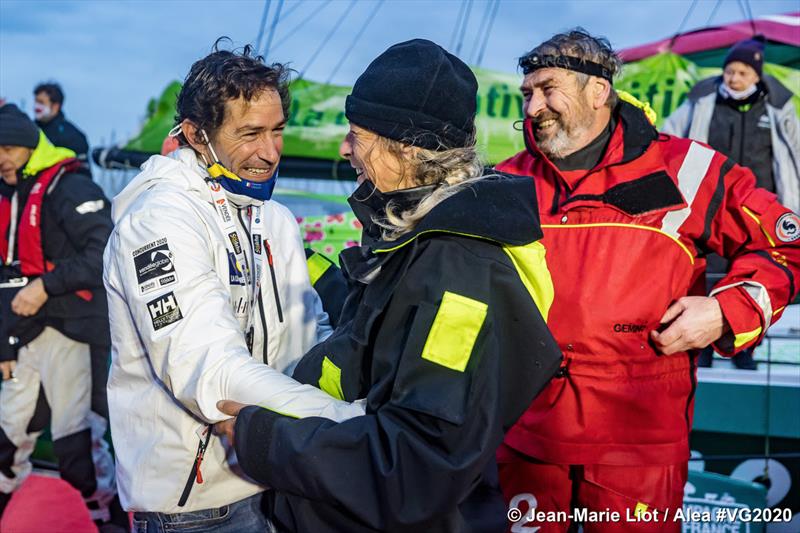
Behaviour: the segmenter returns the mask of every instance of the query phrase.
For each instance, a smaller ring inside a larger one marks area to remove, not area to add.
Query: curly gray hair
[[[580,26],[566,32],[557,34],[537,46],[519,58],[519,64],[523,65],[529,62],[532,57],[548,55],[576,57],[584,61],[589,61],[599,64],[609,71],[612,78],[619,75],[622,69],[622,61],[612,48],[610,42],[605,37],[593,36]],[[590,76],[579,72],[573,72],[580,87],[584,88],[589,82]],[[606,105],[613,109],[618,101],[618,97],[612,86]]]

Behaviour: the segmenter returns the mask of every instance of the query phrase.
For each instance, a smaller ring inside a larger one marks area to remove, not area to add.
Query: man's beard
[[[578,137],[589,128],[592,122],[591,110],[586,105],[572,119],[568,124],[562,114],[550,112],[545,112],[533,119],[534,134],[539,150],[552,160],[561,159],[577,151],[581,147],[576,147]],[[552,119],[557,122],[553,127],[555,131],[545,136],[537,133],[539,123]]]

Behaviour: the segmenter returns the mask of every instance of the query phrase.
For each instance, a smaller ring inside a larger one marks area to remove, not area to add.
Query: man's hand
[[[44,285],[41,278],[37,278],[19,291],[12,300],[11,304],[11,308],[14,313],[20,316],[26,317],[35,315],[41,308],[48,299],[48,295],[45,290]]]
[[[662,324],[671,324],[661,333],[651,330],[651,337],[657,349],[663,354],[668,355],[694,349],[704,348],[721,337],[726,331],[730,329],[725,320],[718,301],[712,297],[691,296],[681,298],[670,306],[660,320]]]
[[[7,380],[12,379],[14,374],[16,365],[16,361],[12,360],[8,361],[4,361],[0,362],[0,371],[2,374],[2,379],[3,381]]]
[[[224,435],[231,444],[232,446],[234,442],[234,428],[237,416],[241,409],[248,405],[230,400],[222,400],[217,403],[217,408],[224,413],[235,417],[216,423],[214,426],[214,433],[218,435]]]

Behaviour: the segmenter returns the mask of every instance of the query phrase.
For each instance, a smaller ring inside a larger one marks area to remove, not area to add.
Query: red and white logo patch
[[[775,232],[778,239],[783,242],[792,242],[800,238],[800,217],[793,213],[786,213],[779,218],[776,224]]]

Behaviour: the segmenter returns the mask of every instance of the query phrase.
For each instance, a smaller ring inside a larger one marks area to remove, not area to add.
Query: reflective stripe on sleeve
[[[307,264],[311,285],[314,286],[317,282],[333,264],[323,256],[317,253],[315,253],[307,258]]]

